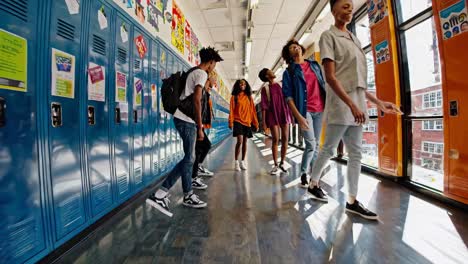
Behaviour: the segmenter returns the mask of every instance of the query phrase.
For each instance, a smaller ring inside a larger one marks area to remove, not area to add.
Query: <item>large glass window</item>
[[[399,26],[398,28],[404,65],[404,75],[400,77],[403,81],[403,89],[405,113],[403,117],[405,121],[403,131],[412,131],[412,137],[403,136],[410,139],[404,145],[405,149],[413,149],[410,153],[404,152],[406,166],[411,166],[409,170],[404,170],[412,181],[431,187],[437,190],[443,191],[444,136],[443,131],[443,94],[441,83],[441,74],[437,35],[431,8],[432,0],[397,0],[396,7]]]
[[[363,47],[365,47],[371,44],[371,39],[368,16],[365,14],[359,18],[356,22],[355,25],[356,35]]]

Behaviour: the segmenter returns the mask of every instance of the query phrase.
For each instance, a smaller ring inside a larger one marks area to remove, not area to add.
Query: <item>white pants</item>
[[[322,172],[330,158],[332,158],[338,145],[342,138],[348,152],[349,157],[347,169],[347,173],[348,195],[356,197],[358,190],[358,182],[361,169],[361,161],[362,155],[361,151],[363,134],[362,131],[362,126],[353,126],[329,124],[326,128],[325,141],[323,146],[319,153],[317,158],[313,165],[311,177],[311,181],[318,182],[322,173]]]

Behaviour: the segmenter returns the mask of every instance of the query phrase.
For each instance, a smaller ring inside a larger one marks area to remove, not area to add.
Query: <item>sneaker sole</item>
[[[308,194],[310,195],[310,199],[311,199],[323,202],[328,202],[328,198],[320,198],[313,195],[309,193]]]
[[[204,190],[208,188],[208,186],[201,186],[203,187],[196,186],[192,186],[193,189],[202,190]]]
[[[207,206],[206,202],[205,204],[197,205],[187,204],[184,202],[183,201],[183,205],[187,207],[194,208],[199,208],[197,209],[202,208],[208,207]]]
[[[357,212],[346,208],[345,211],[351,213],[358,215],[366,219],[371,220],[378,220],[378,216],[369,216],[363,215]]]
[[[157,209],[164,214],[170,217],[174,216],[173,215],[173,213],[172,213],[161,206],[155,202],[150,199],[148,199],[147,198],[146,203],[153,207]]]
[[[202,173],[198,173],[198,176],[210,177],[214,176],[214,174]]]
[[[307,189],[309,186],[309,184],[304,185],[301,183],[298,185],[302,188],[303,188]]]

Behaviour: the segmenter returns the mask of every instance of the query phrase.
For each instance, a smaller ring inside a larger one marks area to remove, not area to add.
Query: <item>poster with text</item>
[[[142,80],[136,77],[134,77],[134,102],[133,102],[135,106],[141,106],[142,104],[142,96],[143,84]]]
[[[143,59],[144,58],[147,51],[147,47],[146,42],[143,36],[144,35],[140,35],[136,37],[134,41],[137,48],[137,50],[141,59]]]
[[[75,56],[59,50],[52,48],[52,53],[51,76],[51,95],[56,96],[70,98],[74,98],[75,84]]]
[[[171,42],[174,47],[182,54],[184,54],[184,42],[185,18],[175,1],[173,3],[172,25]]]
[[[385,18],[388,14],[387,0],[367,0],[367,9],[369,20],[369,27],[371,27],[379,22]]]
[[[5,89],[23,92],[27,92],[27,40],[9,32],[0,29],[0,89]]]
[[[126,103],[127,80],[127,75],[121,72],[117,71],[116,74],[116,88],[115,92],[116,92],[115,96],[116,98],[116,102],[121,103]]]
[[[390,55],[389,44],[387,40],[384,41],[376,45],[375,49],[376,59],[377,64],[381,64],[386,62],[390,60]]]
[[[185,29],[185,47],[187,55],[187,60],[191,63],[193,63],[193,57],[191,41],[192,40],[191,38],[192,30],[190,25],[187,19],[186,18]]]
[[[89,64],[88,73],[88,100],[98,101],[101,102],[105,102],[105,67],[92,63]]]
[[[468,32],[468,23],[467,10],[465,0],[461,0],[453,5],[448,7],[440,12],[440,18],[442,30],[443,39],[446,40],[465,32]]]

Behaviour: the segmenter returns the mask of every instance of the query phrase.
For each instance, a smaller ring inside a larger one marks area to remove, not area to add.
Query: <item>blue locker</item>
[[[99,216],[109,211],[113,202],[112,193],[111,169],[109,140],[110,124],[109,104],[110,84],[110,64],[109,60],[111,33],[111,19],[112,11],[110,7],[98,0],[90,2],[89,12],[88,59],[86,63],[87,72],[87,89],[85,89],[86,99],[86,107],[88,115],[86,130],[86,142],[87,170],[89,182],[91,203],[91,211],[93,217]]]
[[[151,114],[150,121],[150,134],[152,138],[152,148],[151,152],[152,158],[152,180],[159,176],[160,170],[159,143],[159,126],[160,122],[159,103],[159,90],[160,84],[159,79],[159,71],[158,67],[159,53],[158,43],[156,41],[152,41],[151,49],[150,78],[152,98]]]
[[[0,95],[0,238],[0,263],[22,263],[39,253],[44,254],[47,247],[47,210],[45,204],[44,174],[40,168],[41,145],[38,135],[39,126],[38,119],[38,98],[43,91],[44,87],[40,85],[37,72],[38,58],[38,49],[41,31],[38,27],[39,15],[39,7],[37,1],[31,1],[20,4],[12,0],[1,0],[0,7],[0,64],[15,69],[16,74],[10,76],[1,74]],[[17,64],[18,59],[25,61]]]
[[[170,169],[175,165],[175,148],[174,144],[175,140],[174,133],[175,129],[172,115],[167,115],[168,119],[166,120],[168,125],[168,128],[166,132],[166,139],[168,140],[168,144],[166,150],[166,152],[168,156],[168,161]],[[173,54],[169,52],[168,51],[167,66],[167,74],[168,76],[174,73],[174,61],[175,59]]]
[[[152,180],[152,136],[150,124],[152,115],[151,114],[153,106],[152,98],[153,90],[151,79],[152,69],[150,66],[150,61],[152,57],[152,40],[145,35],[146,42],[147,48],[147,57],[143,60],[144,76],[143,100],[142,115],[143,137],[143,155],[144,159],[143,166],[143,181],[144,185],[148,185]]]
[[[55,1],[51,7],[50,24],[50,46],[48,52],[48,59],[45,64],[49,71],[49,82],[46,86],[48,97],[48,133],[49,161],[52,192],[55,232],[57,244],[61,244],[75,233],[86,222],[85,205],[84,178],[82,174],[81,165],[82,161],[81,148],[82,144],[80,131],[83,126],[79,124],[86,122],[87,114],[80,110],[80,93],[83,89],[80,84],[81,78],[86,75],[82,66],[80,44],[82,36],[82,30],[83,4],[77,14],[70,14],[65,1]]]
[[[130,79],[130,46],[133,27],[127,20],[118,15],[115,22],[115,32],[114,36],[115,40],[115,63],[114,84],[110,90],[110,94],[113,102],[113,120],[112,124],[113,130],[113,163],[115,172],[116,186],[115,192],[118,201],[121,202],[127,199],[131,193],[130,188],[130,158],[131,154],[130,129],[130,118],[131,112],[128,103],[132,101],[131,89],[133,86],[133,80]]]
[[[168,172],[167,145],[168,145],[167,138],[167,132],[166,134],[168,124],[167,119],[168,121],[168,113],[165,112],[162,106],[162,103],[160,103],[159,122],[159,150],[160,166],[160,170],[161,174]],[[162,80],[167,77],[167,58],[168,54],[167,51],[163,45],[159,45],[159,58],[158,62],[159,70],[159,90],[162,84]]]
[[[144,152],[143,139],[143,106],[144,100],[143,96],[146,83],[146,73],[144,65],[148,58],[148,50],[149,38],[141,32],[135,28],[132,42],[133,50],[133,75],[132,82],[133,104],[133,112],[132,116],[133,118],[132,127],[133,149],[132,162],[133,160],[133,179],[134,193],[143,187],[143,156]],[[139,45],[134,44],[138,40]]]

